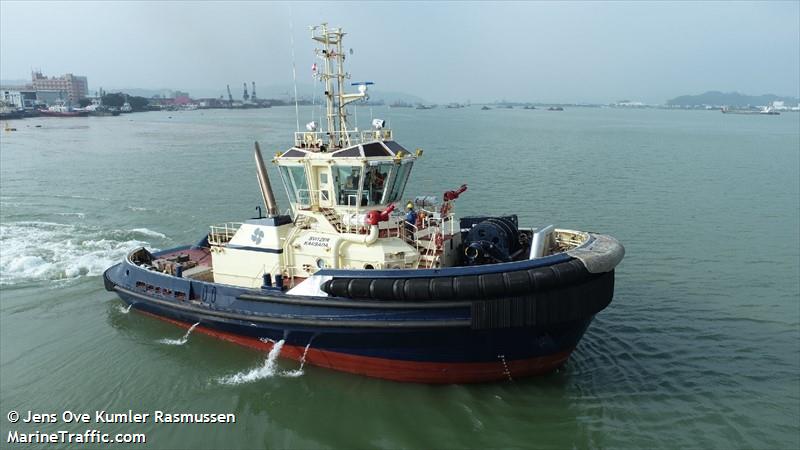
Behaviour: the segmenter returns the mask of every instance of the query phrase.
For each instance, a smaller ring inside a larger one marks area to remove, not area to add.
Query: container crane
[[[248,90],[247,89],[247,85],[245,81],[243,84],[244,88],[243,99],[245,102],[249,100]]]

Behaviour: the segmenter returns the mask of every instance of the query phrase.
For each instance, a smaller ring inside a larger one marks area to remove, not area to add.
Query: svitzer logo
[[[264,236],[264,232],[259,228],[256,228],[252,234],[251,236],[251,240],[257,245],[261,242]]]

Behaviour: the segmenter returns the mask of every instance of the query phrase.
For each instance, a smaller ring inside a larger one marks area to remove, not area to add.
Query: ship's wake
[[[134,248],[151,245],[155,241],[162,243],[167,240],[164,234],[144,228],[103,230],[97,227],[36,221],[23,221],[0,224],[0,245],[3,249],[3,256],[0,260],[0,285],[14,285],[28,282],[75,279],[87,276],[100,276],[105,269],[121,260]]]
[[[176,345],[178,346],[186,344],[191,333],[200,323],[199,321],[191,326],[183,336],[179,339],[170,339],[166,338],[158,341],[160,343],[168,345]]]
[[[251,382],[267,378],[281,377],[286,378],[295,378],[304,375],[304,367],[306,356],[310,346],[310,343],[306,346],[301,360],[301,364],[298,369],[288,370],[280,370],[277,366],[277,361],[285,341],[284,339],[274,342],[273,347],[268,354],[266,360],[262,366],[228,376],[219,378],[218,383],[228,385],[237,385]]]

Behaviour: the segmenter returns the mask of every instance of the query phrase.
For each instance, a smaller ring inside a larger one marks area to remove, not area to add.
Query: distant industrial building
[[[4,104],[18,108],[34,108],[37,102],[37,96],[35,91],[31,89],[16,87],[18,88],[4,88],[0,89],[0,99]]]
[[[88,97],[88,84],[87,77],[83,76],[77,76],[70,73],[57,77],[45,77],[40,71],[32,71],[32,89],[36,91],[40,101],[51,103],[56,93],[60,99],[71,103],[78,103],[79,100]]]

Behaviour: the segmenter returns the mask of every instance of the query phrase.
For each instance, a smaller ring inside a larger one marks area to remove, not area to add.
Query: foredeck
[[[209,248],[184,248],[157,254],[155,259],[152,262],[153,267],[160,272],[176,275],[176,267],[181,266],[181,277],[196,279],[203,281],[213,281],[213,270],[211,254]]]

